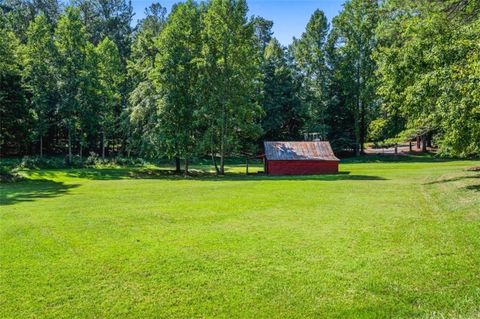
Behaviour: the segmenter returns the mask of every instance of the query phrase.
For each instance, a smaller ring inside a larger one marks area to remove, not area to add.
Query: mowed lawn
[[[242,167],[232,167],[226,177],[207,176],[184,178],[164,175],[153,169],[94,169],[25,171],[31,180],[1,185],[0,240],[0,318],[446,318],[480,318],[480,172],[466,171],[468,167],[480,165],[479,161],[411,161],[403,162],[347,162],[341,164],[341,175],[289,177],[244,176]]]

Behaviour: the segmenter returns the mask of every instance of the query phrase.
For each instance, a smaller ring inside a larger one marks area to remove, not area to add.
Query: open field
[[[480,318],[480,172],[465,171],[469,166],[480,165],[478,161],[436,161],[425,159],[419,160],[381,162],[354,160],[341,164],[339,175],[292,177],[244,176],[242,167],[231,166],[227,176],[218,178],[206,175],[186,179],[162,173],[155,168],[47,170],[34,170],[22,172],[31,180],[1,185],[0,238],[0,318],[310,318]]]

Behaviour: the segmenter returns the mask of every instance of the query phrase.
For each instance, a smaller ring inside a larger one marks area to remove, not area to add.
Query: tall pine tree
[[[379,9],[377,0],[351,0],[346,2],[342,11],[333,21],[333,31],[336,35],[336,46],[338,57],[342,59],[343,70],[344,74],[342,75],[349,90],[349,97],[345,100],[352,112],[354,121],[355,145],[355,150],[357,155],[363,152],[367,134],[367,128],[371,119],[376,116],[376,111],[378,108],[376,94],[376,81],[375,74],[376,64],[372,57],[372,53],[376,46],[375,35],[375,31],[378,23]]]

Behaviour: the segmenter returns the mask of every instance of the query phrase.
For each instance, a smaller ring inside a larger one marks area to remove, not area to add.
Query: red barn
[[[329,142],[319,141],[304,141],[302,142],[264,142],[265,154],[265,172],[270,175],[297,175],[320,174],[325,174],[338,173],[339,159],[334,154]]]

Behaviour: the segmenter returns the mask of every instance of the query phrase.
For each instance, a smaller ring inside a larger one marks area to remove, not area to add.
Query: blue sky
[[[247,0],[250,10],[249,15],[259,15],[274,22],[274,35],[283,45],[287,45],[291,43],[293,37],[299,37],[305,29],[305,27],[312,13],[317,9],[324,11],[329,21],[338,14],[342,7],[344,0]],[[141,19],[144,15],[144,9],[154,1],[150,0],[132,0],[132,4],[134,8],[135,14],[134,21]],[[178,0],[156,0],[169,10],[174,3],[179,2]]]

